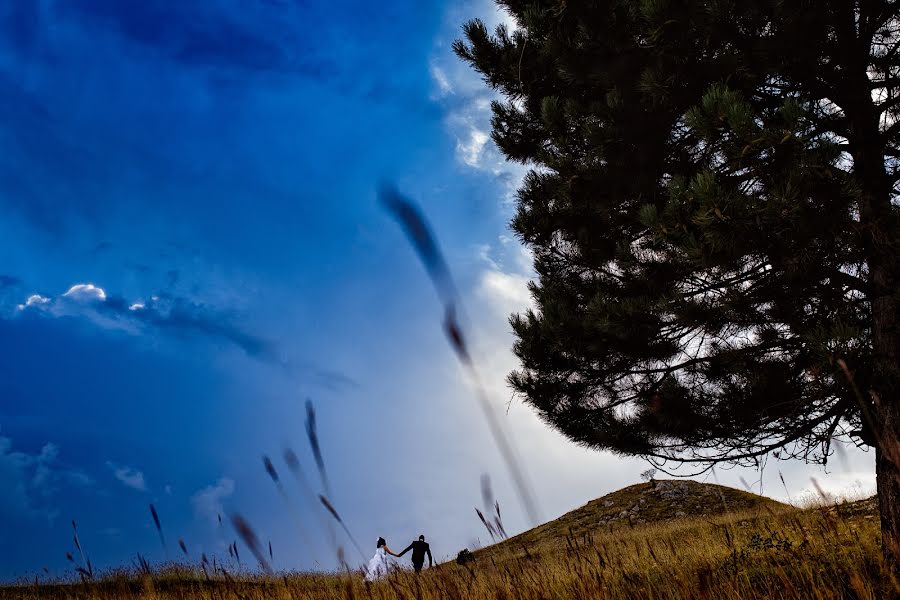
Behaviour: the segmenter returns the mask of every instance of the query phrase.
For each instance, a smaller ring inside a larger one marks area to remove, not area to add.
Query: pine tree
[[[480,20],[468,22],[454,48],[503,98],[493,104],[492,138],[508,159],[532,166],[520,189],[512,229],[534,253],[538,280],[531,287],[536,309],[511,317],[521,367],[508,380],[545,421],[582,446],[649,458],[660,466],[676,460],[706,467],[720,462],[756,464],[765,457],[826,462],[836,439],[874,448],[885,555],[896,566],[900,555],[900,337],[898,326],[900,212],[897,189],[900,172],[900,3],[877,0],[660,0],[532,1],[500,0],[519,27],[489,32]]]

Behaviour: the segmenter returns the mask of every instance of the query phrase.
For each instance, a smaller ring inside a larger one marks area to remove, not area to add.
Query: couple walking
[[[408,547],[398,554],[390,550],[384,538],[380,537],[377,542],[376,554],[369,562],[366,574],[365,581],[374,581],[388,574],[396,562],[389,557],[401,557],[412,549],[411,559],[415,572],[420,573],[427,553],[430,568],[434,565],[429,545],[425,541],[425,536],[421,534],[417,540],[412,542]]]

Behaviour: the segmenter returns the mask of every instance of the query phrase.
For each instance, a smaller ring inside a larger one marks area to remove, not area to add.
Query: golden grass
[[[364,584],[361,574],[289,574],[277,576],[220,576],[208,580],[197,569],[170,569],[152,576],[112,575],[90,584],[25,585],[0,589],[0,598],[47,600],[153,599],[206,600],[318,599],[359,598],[388,599],[544,599],[595,598],[613,599],[698,598],[720,599],[771,598],[887,598],[900,596],[900,584],[882,568],[878,522],[872,500],[831,507],[800,510],[764,504],[748,510],[706,517],[688,517],[655,524],[623,524],[565,537],[518,537],[476,553],[476,562],[463,566],[450,562],[417,576],[404,570],[374,584]]]

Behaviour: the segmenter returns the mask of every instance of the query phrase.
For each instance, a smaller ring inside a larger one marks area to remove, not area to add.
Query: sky
[[[293,447],[309,480],[320,490],[304,427],[306,400],[313,402],[332,501],[367,555],[380,535],[399,549],[423,532],[440,558],[490,541],[473,508],[482,506],[482,480],[489,478],[510,534],[530,526],[467,379],[441,329],[441,305],[409,243],[376,198],[379,181],[392,181],[426,213],[452,271],[464,306],[464,320],[493,408],[517,450],[545,520],[639,480],[646,462],[578,448],[547,427],[505,386],[505,375],[516,366],[507,315],[529,307],[530,257],[507,229],[523,167],[505,163],[489,137],[491,92],[449,48],[468,18],[516,26],[488,0],[362,3],[345,0],[207,0],[199,1],[37,0],[0,4],[0,491],[0,579],[72,575],[72,522],[95,569],[133,564],[138,553],[155,563],[179,557],[179,537],[194,560],[204,553],[232,566],[226,547],[237,538],[228,517],[240,513],[272,548],[276,569],[335,568],[336,562],[322,511],[289,476],[282,451]],[[866,494],[874,491],[873,456],[847,448],[824,468],[772,461],[762,469],[719,469],[700,478],[795,501],[811,493],[813,477],[830,494]],[[283,484],[280,493],[263,468],[262,455],[270,456]],[[337,533],[352,564],[363,560],[344,533]],[[156,506],[166,539],[160,543],[148,505]],[[246,567],[251,555],[238,543]]]

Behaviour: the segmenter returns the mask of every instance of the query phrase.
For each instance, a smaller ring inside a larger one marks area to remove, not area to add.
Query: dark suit
[[[412,555],[411,559],[415,570],[417,573],[423,568],[425,555],[427,554],[429,562],[429,568],[433,566],[433,560],[429,544],[420,540],[416,540],[400,553],[399,556],[403,556],[407,551],[412,550]]]

